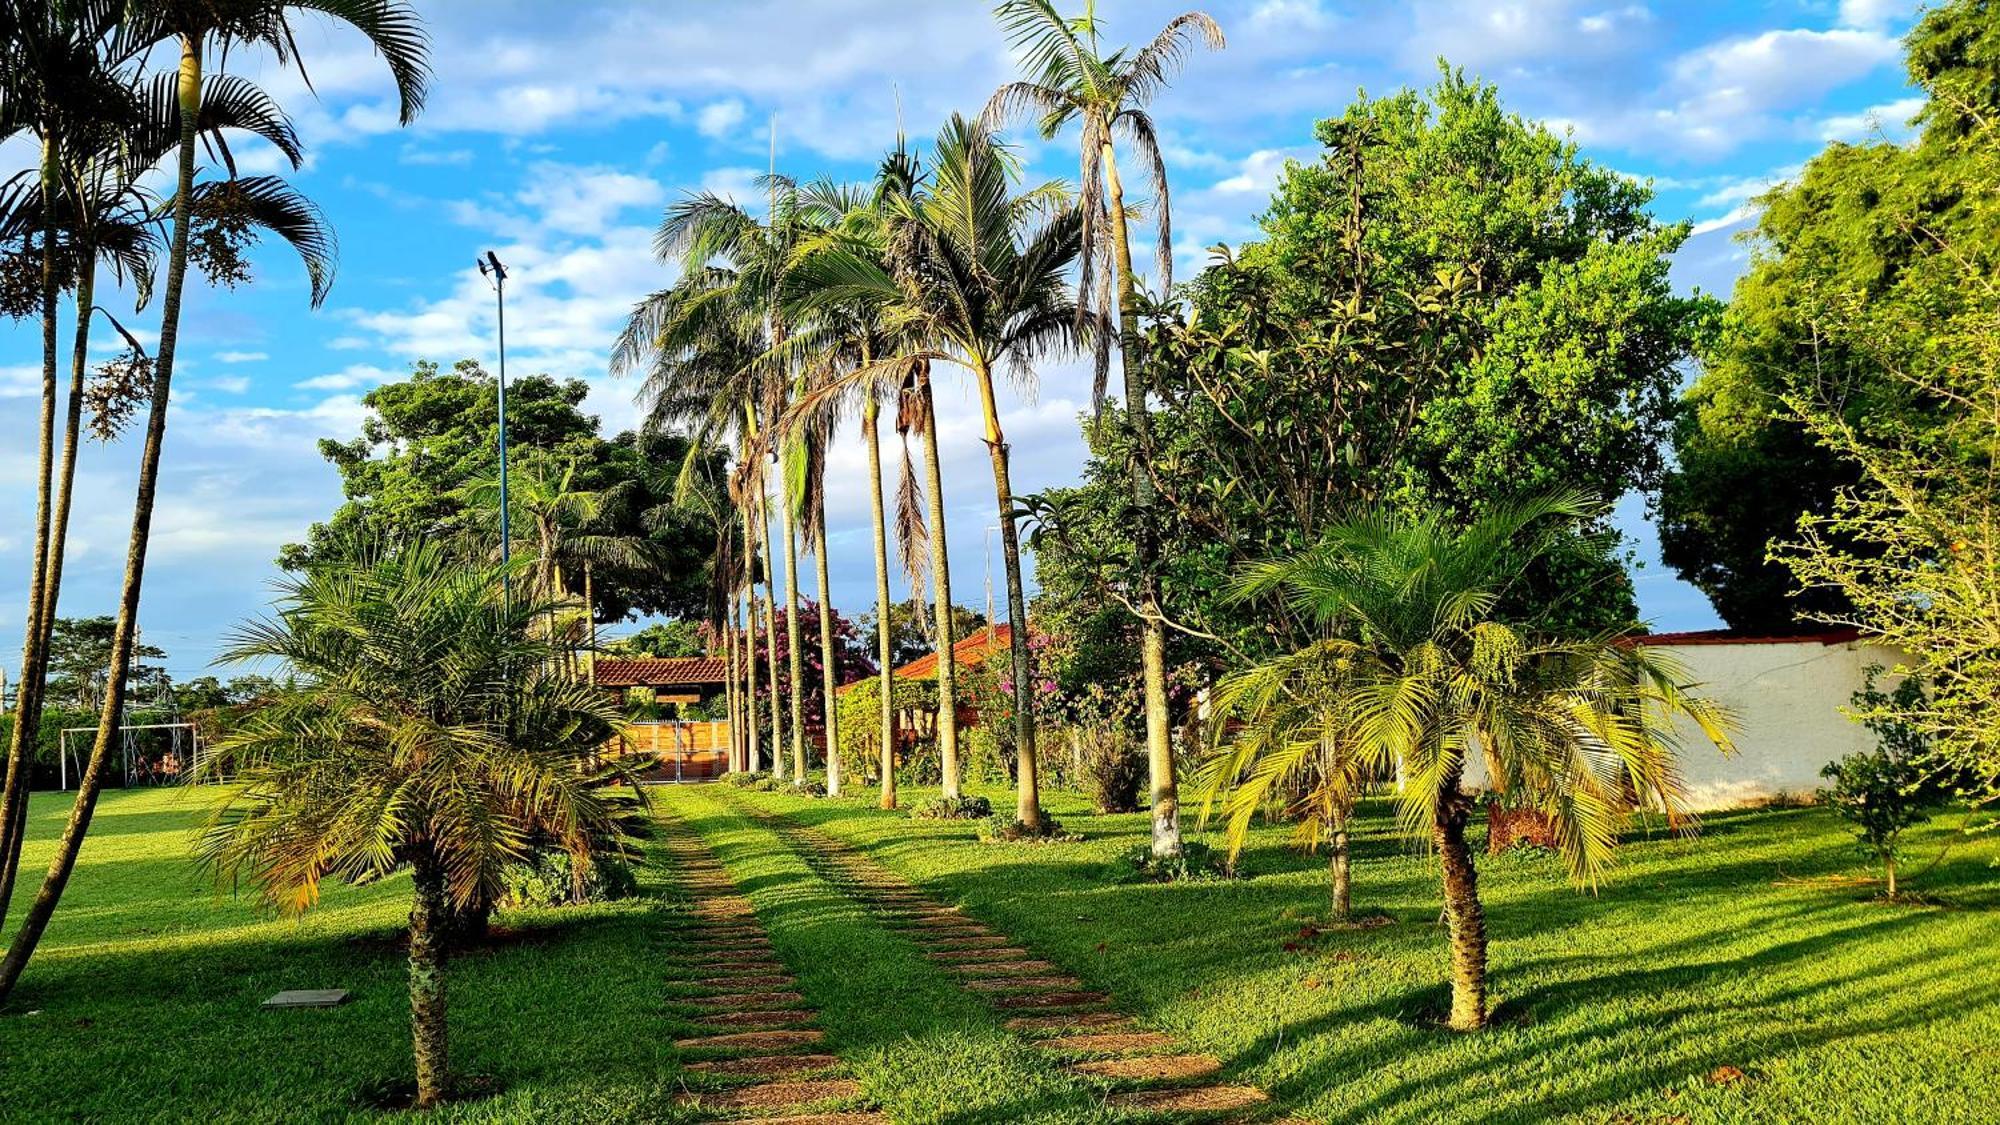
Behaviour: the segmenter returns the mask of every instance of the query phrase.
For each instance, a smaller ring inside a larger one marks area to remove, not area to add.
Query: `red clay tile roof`
[[[1011,645],[1011,625],[1001,624],[988,629],[984,627],[953,645],[956,663],[961,666],[976,665],[983,661],[989,650],[989,641],[993,649],[1003,649]],[[938,654],[933,652],[895,669],[894,674],[897,678],[916,679],[931,679],[937,676]]]
[[[726,661],[719,658],[666,658],[638,657],[634,658],[601,658],[595,662],[595,682],[599,687],[618,688],[641,686],[653,688],[688,685],[722,685],[727,677]]]

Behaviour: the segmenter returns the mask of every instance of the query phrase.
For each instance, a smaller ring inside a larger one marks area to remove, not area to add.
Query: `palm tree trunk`
[[[194,137],[201,91],[200,43],[183,38],[178,88],[182,129],[170,251],[155,372],[136,491],[134,517],[116,620],[104,703],[89,762],[84,769],[72,809],[45,879],[0,965],[0,1003],[4,1003],[31,956],[58,905],[88,830],[122,714],[134,646],[135,632],[168,411],[188,253],[191,198],[195,171]]]
[[[786,633],[790,732],[794,785],[803,786],[807,780],[807,758],[804,733],[804,702],[803,645],[798,578],[798,557],[797,534],[789,496],[783,496],[780,510],[785,563]]]
[[[898,801],[895,767],[895,716],[893,694],[891,603],[886,515],[882,479],[882,468],[878,422],[879,404],[874,393],[868,393],[865,398],[863,412],[863,432],[867,449],[876,581],[879,679],[879,728],[881,771],[879,807],[886,810],[896,809]]]
[[[777,612],[776,589],[769,540],[768,498],[760,491],[759,500],[759,534],[765,548],[766,570],[766,611],[764,619],[768,681],[770,688],[771,744],[772,770],[775,777],[782,779],[786,776],[785,734],[780,684],[778,646],[775,633]]]
[[[1001,430],[990,367],[981,361],[974,368],[980,392],[985,425],[985,441],[989,448],[1001,535],[1010,629],[1010,648],[1016,758],[1017,819],[1028,829],[1040,831],[1045,824],[1039,800],[1039,777],[1035,722],[1032,710],[1034,695],[1029,652],[1029,633],[1021,567],[1018,531],[1012,515],[1014,497],[1011,487],[1009,450]]]
[[[742,534],[746,558],[745,566],[744,615],[746,630],[743,640],[743,672],[745,683],[742,701],[743,737],[745,742],[747,771],[759,770],[762,756],[760,728],[757,713],[758,670],[756,656],[756,639],[759,627],[755,578],[759,559],[755,533],[755,507],[747,505],[742,514]]]
[[[444,932],[451,913],[445,896],[443,871],[431,860],[415,864],[408,941],[409,996],[416,1085],[415,1109],[428,1109],[442,1101],[449,1087],[446,972],[447,948]]]
[[[1487,1023],[1487,942],[1483,909],[1477,890],[1477,879],[1473,858],[1465,837],[1471,802],[1460,790],[1455,773],[1441,796],[1432,832],[1443,872],[1445,910],[1451,941],[1452,1001],[1448,1024],[1453,1030],[1469,1031],[1484,1028]]]
[[[1336,812],[1332,832],[1330,864],[1332,919],[1338,922],[1345,922],[1351,919],[1351,883],[1350,818],[1348,812]]]
[[[958,742],[955,647],[956,643],[940,459],[935,420],[934,397],[927,368],[919,367],[915,380],[921,415],[934,607],[939,660],[937,664],[938,701],[936,739],[940,755],[942,794],[947,799],[957,799],[961,794]]]
[[[29,602],[24,623],[23,655],[14,724],[10,737],[4,783],[0,791],[0,924],[4,924],[18,872],[24,842],[33,746],[38,737],[46,677],[47,632],[41,626],[51,618],[47,581],[52,535],[52,484],[54,473],[54,424],[57,397],[58,299],[57,247],[54,224],[58,209],[57,150],[52,140],[43,140],[40,190],[46,224],[42,233],[42,380],[35,536],[29,584]]]
[[[1113,233],[1120,326],[1120,355],[1126,424],[1131,436],[1129,460],[1137,597],[1141,631],[1142,676],[1152,810],[1152,855],[1169,859],[1182,851],[1175,766],[1171,744],[1165,673],[1165,629],[1159,592],[1156,493],[1150,473],[1153,445],[1141,360],[1135,280],[1125,206],[1110,131],[1106,127],[1101,151]]]
[[[828,560],[829,550],[824,503],[820,498],[824,489],[816,489],[813,515],[818,548],[816,559],[816,578],[819,603],[818,620],[821,649],[825,755],[828,797],[840,796],[841,779],[838,746],[837,692],[839,663],[834,644]]]

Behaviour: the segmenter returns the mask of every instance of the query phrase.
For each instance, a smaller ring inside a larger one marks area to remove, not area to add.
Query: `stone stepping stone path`
[[[1268,1121],[1269,1096],[1257,1086],[1216,1082],[1223,1063],[1210,1055],[1188,1053],[1174,1037],[1138,1028],[1129,1016],[1115,1010],[1108,994],[1096,990],[982,922],[934,898],[843,841],[732,798],[734,807],[770,827],[820,875],[918,946],[928,958],[1004,1017],[1004,1025],[1074,1073],[1112,1083],[1107,1106],[1176,1121]]]
[[[717,1088],[683,1093],[678,1100],[717,1120],[804,1125],[888,1125],[886,1115],[843,1108],[866,1098],[858,1083],[842,1073],[841,1059],[822,1050],[825,1036],[791,973],[775,952],[748,899],[698,835],[669,815],[657,814],[663,829],[662,845],[676,880],[689,902],[689,921],[669,945],[682,973],[670,1002],[685,1010],[697,1033],[676,1040],[676,1048],[693,1057],[683,1064],[687,1072],[716,1080]]]

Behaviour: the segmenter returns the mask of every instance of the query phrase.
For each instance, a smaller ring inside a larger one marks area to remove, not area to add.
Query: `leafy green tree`
[[[1646,188],[1582,158],[1575,145],[1505,110],[1495,89],[1448,71],[1431,91],[1357,100],[1341,117],[1320,123],[1321,159],[1289,167],[1262,221],[1264,240],[1216,256],[1180,301],[1144,308],[1146,379],[1153,390],[1151,474],[1173,519],[1162,520],[1158,579],[1171,640],[1167,663],[1234,660],[1302,647],[1315,629],[1281,602],[1234,603],[1212,576],[1258,559],[1297,554],[1363,504],[1472,519],[1528,489],[1576,487],[1605,502],[1657,484],[1681,364],[1713,325],[1714,302],[1674,294],[1668,264],[1688,228],[1654,221]],[[1109,629],[1105,603],[1137,605],[1135,544],[1118,488],[1131,458],[1129,426],[1085,426],[1092,453],[1082,485],[1036,498],[1038,568],[1047,612]],[[1522,564],[1531,580],[1509,589],[1509,612],[1559,610],[1548,626],[1580,638],[1633,624],[1638,614],[1615,533],[1599,519],[1576,525]]]
[[[611,644],[618,650],[638,655],[663,658],[701,657],[708,654],[710,644],[708,636],[699,621],[684,618],[649,625]]]
[[[1820,771],[1831,783],[1821,795],[1852,825],[1864,850],[1884,867],[1886,898],[1897,898],[1901,832],[1928,819],[1928,809],[1948,800],[1949,787],[1942,783],[1940,764],[1926,731],[1907,716],[1925,709],[1930,703],[1921,678],[1907,675],[1887,691],[1876,682],[1885,670],[1880,664],[1867,668],[1867,683],[1851,697],[1855,712],[1879,740],[1874,750],[1843,756]]]
[[[520,473],[566,480],[569,492],[616,496],[617,503],[593,505],[597,514],[587,531],[600,543],[620,543],[635,549],[596,552],[591,561],[594,619],[606,623],[637,614],[694,615],[705,610],[715,517],[694,504],[676,503],[674,481],[693,455],[688,440],[665,432],[627,433],[603,440],[595,417],[580,409],[589,389],[583,380],[532,375],[510,379],[508,394],[509,445]],[[493,480],[498,423],[496,381],[474,360],[462,360],[447,372],[428,360],[417,362],[408,379],[375,387],[362,400],[371,412],[357,438],[344,442],[322,439],[319,451],[341,473],[345,502],[325,522],[312,526],[304,543],[285,546],[278,561],[288,570],[300,570],[343,551],[348,543],[421,536],[497,544],[497,525],[477,500],[480,484]],[[581,557],[550,560],[575,569]]]
[[[2000,229],[1991,220],[1987,131],[1975,125],[1999,112],[2000,33],[1987,0],[1959,0],[1929,10],[1906,39],[1908,74],[1927,95],[1916,142],[1834,143],[1807,163],[1796,179],[1762,197],[1750,269],[1736,285],[1723,332],[1703,354],[1704,369],[1691,388],[1673,441],[1678,469],[1666,479],[1658,505],[1664,559],[1709,596],[1732,627],[1759,632],[1790,632],[1850,609],[1845,592],[1825,583],[1801,587],[1769,550],[1773,542],[1792,538],[1801,521],[1831,517],[1839,495],[1862,483],[1856,461],[1829,445],[1787,402],[1803,398],[1832,411],[1862,439],[1906,428],[1929,430],[1945,423],[1936,403],[1898,373],[1921,363],[1933,340],[1954,333],[1969,278],[2000,263]],[[1851,298],[1867,304],[1871,325],[1863,333],[1833,329],[1829,305]]]
[[[116,631],[114,619],[107,615],[84,618],[57,618],[51,635],[48,663],[48,698],[74,710],[94,712],[100,708],[106,693],[111,653]],[[144,661],[163,661],[168,654],[158,647],[141,643],[134,645],[133,662],[128,673],[127,694],[136,697],[151,693],[156,699],[168,685],[164,667]]]
[[[359,883],[410,870],[409,986],[418,1109],[433,1106],[449,1091],[445,933],[453,913],[499,898],[507,868],[544,852],[562,852],[579,873],[601,856],[626,856],[643,797],[632,774],[603,751],[623,720],[605,694],[564,672],[575,654],[536,624],[552,607],[528,597],[502,597],[502,567],[461,563],[435,542],[420,541],[312,568],[284,584],[275,618],[243,627],[226,658],[275,662],[296,681],[218,745],[204,768],[232,784],[197,841],[197,853],[224,883],[246,878],[259,886],[265,904],[293,914],[309,908],[327,878]]]
[[[989,102],[986,119],[996,122],[1012,115],[1035,116],[1042,136],[1050,140],[1071,121],[1080,127],[1081,260],[1076,301],[1080,314],[1096,299],[1094,399],[1101,407],[1108,370],[1109,322],[1115,311],[1122,372],[1134,562],[1132,603],[1138,617],[1153,826],[1151,852],[1160,861],[1177,857],[1181,849],[1178,796],[1170,738],[1166,678],[1166,630],[1159,593],[1156,496],[1151,471],[1154,452],[1140,351],[1138,281],[1133,265],[1126,199],[1118,162],[1119,142],[1149,170],[1159,291],[1171,290],[1172,238],[1166,169],[1152,119],[1145,109],[1197,44],[1219,49],[1225,44],[1221,27],[1203,12],[1188,12],[1173,18],[1145,47],[1104,52],[1093,2],[1076,18],[1064,18],[1049,0],[1003,0],[995,12],[1030,79],[1004,85]],[[1115,283],[1108,292],[1093,293],[1096,270]]]
[[[1487,784],[1530,802],[1548,817],[1575,880],[1592,886],[1609,863],[1627,813],[1651,805],[1677,820],[1681,807],[1672,735],[1662,718],[1685,715],[1718,747],[1729,747],[1724,718],[1714,705],[1687,692],[1684,673],[1658,655],[1613,637],[1570,641],[1502,610],[1526,560],[1559,541],[1568,525],[1601,514],[1601,507],[1580,493],[1509,505],[1493,503],[1485,516],[1459,527],[1442,514],[1408,515],[1385,505],[1329,527],[1319,545],[1243,570],[1236,596],[1279,595],[1318,631],[1308,644],[1232,675],[1217,693],[1218,708],[1246,720],[1240,734],[1206,767],[1201,788],[1211,802],[1223,794],[1231,851],[1243,847],[1254,812],[1285,785],[1347,773],[1400,778],[1401,821],[1411,832],[1427,834],[1441,866],[1452,963],[1451,1028],[1470,1031],[1487,1025],[1487,931],[1467,829],[1475,799],[1466,787],[1476,762],[1484,765]]]
[[[930,606],[916,597],[890,604],[888,650],[893,667],[899,667],[937,650]],[[961,605],[953,605],[950,609],[955,635],[961,638],[970,636],[986,625],[983,613]],[[881,614],[872,612],[860,614],[857,620],[871,652],[878,651],[881,641]]]

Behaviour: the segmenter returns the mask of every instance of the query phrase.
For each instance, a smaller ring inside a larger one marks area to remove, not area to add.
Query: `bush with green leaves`
[[[939,820],[973,820],[989,818],[994,814],[990,799],[982,796],[960,796],[956,797],[939,797],[911,809],[910,816],[914,819]]]
[[[1239,878],[1226,853],[1199,841],[1185,841],[1179,854],[1165,858],[1154,856],[1150,844],[1140,844],[1126,850],[1111,868],[1114,882],[1136,883],[1212,882]]]
[[[1868,667],[1866,685],[1852,696],[1855,712],[1879,741],[1875,749],[1845,756],[1820,771],[1831,782],[1820,794],[1853,827],[1862,849],[1884,867],[1886,897],[1893,899],[1898,895],[1898,862],[1903,831],[1928,819],[1928,810],[1947,800],[1948,791],[1941,780],[1929,738],[1915,725],[1900,717],[1921,704],[1925,697],[1922,680],[1908,675],[1887,692],[1876,685],[1883,667],[1875,665]]]
[[[507,867],[501,874],[501,905],[511,909],[530,907],[552,907],[612,901],[633,897],[639,889],[636,876],[629,864],[614,858],[597,858],[581,868],[566,852],[539,852],[530,860]]]

